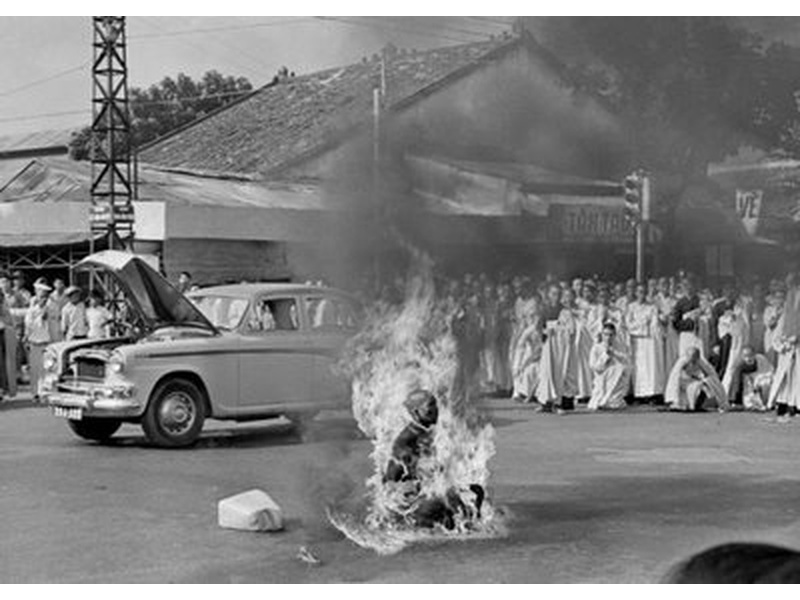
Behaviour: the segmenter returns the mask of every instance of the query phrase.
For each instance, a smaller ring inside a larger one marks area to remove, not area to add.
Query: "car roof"
[[[323,294],[336,295],[355,300],[351,294],[338,289],[310,284],[288,283],[242,283],[201,288],[187,293],[187,297],[192,297],[212,295],[236,298],[249,298],[267,293],[302,294]]]

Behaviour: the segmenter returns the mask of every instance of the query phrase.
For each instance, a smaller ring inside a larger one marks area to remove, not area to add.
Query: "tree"
[[[251,92],[253,88],[252,84],[244,77],[225,76],[214,69],[205,73],[198,82],[180,72],[176,78],[166,77],[159,83],[145,89],[132,87],[129,92],[129,97],[131,116],[131,142],[134,148],[145,144],[177,128],[187,124]],[[70,144],[70,154],[75,159],[80,160],[89,159],[92,138],[90,126],[74,134]]]
[[[628,154],[622,162],[628,170],[643,166],[659,177],[658,217],[669,238],[677,202],[685,189],[704,180],[708,165],[736,153],[744,144],[773,152],[800,154],[800,122],[796,95],[800,89],[798,50],[782,45],[769,44],[723,17],[547,17],[528,22],[543,44],[562,60],[575,87],[603,98],[608,107],[620,118],[626,133]]]

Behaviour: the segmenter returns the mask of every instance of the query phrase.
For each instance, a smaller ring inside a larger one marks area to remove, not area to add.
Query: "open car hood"
[[[107,250],[90,255],[79,262],[76,268],[80,270],[98,268],[113,275],[124,291],[141,318],[150,330],[163,326],[178,325],[196,325],[217,333],[217,330],[195,305],[142,259],[131,253],[113,250]]]

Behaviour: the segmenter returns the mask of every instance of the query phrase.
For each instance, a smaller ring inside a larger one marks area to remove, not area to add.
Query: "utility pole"
[[[131,173],[131,135],[128,96],[125,16],[101,16],[93,18],[93,59],[92,76],[93,86],[91,138],[91,163],[92,171],[90,227],[91,232],[90,251],[95,252],[95,235],[106,237],[108,249],[123,248],[133,235],[133,193]],[[121,292],[109,276],[100,278],[93,272],[90,279],[90,288],[94,287],[95,280],[104,289],[115,322],[124,301]]]
[[[374,273],[376,285],[379,293],[381,281],[381,264],[380,255],[382,250],[381,245],[382,219],[383,211],[380,181],[381,157],[381,124],[382,88],[376,87],[373,91],[373,135],[372,180],[374,211],[374,234],[378,242],[374,257]]]
[[[93,88],[93,108],[91,156],[92,171],[90,228],[92,232],[107,236],[108,248],[124,247],[123,240],[133,236],[133,212],[132,197],[130,119],[128,96],[125,17],[113,16],[93,17],[94,40],[93,45],[94,57],[92,70]]]

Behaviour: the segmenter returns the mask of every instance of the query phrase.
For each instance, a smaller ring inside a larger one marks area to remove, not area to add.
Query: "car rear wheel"
[[[85,418],[81,420],[69,420],[68,424],[72,431],[78,436],[84,439],[101,442],[107,441],[121,426],[121,421],[116,419],[94,418]]]
[[[297,412],[287,413],[284,415],[296,428],[305,428],[314,420],[319,413],[319,411],[304,411],[302,412]]]
[[[172,448],[189,446],[196,441],[202,429],[205,418],[204,397],[202,391],[192,382],[182,378],[175,378],[160,383],[153,394],[142,420],[142,424],[146,437],[157,446]]]

